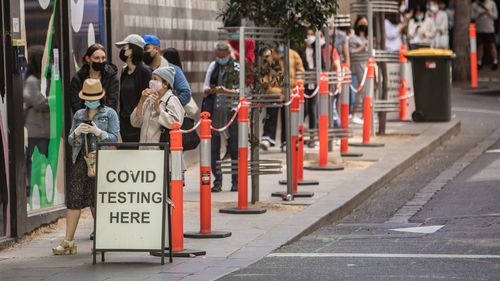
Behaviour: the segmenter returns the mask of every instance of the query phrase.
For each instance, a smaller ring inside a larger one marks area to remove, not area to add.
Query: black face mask
[[[143,60],[146,65],[150,65],[153,61],[155,56],[157,55],[155,54],[156,55],[152,55],[152,52],[144,52]]]
[[[359,33],[363,32],[366,36],[368,33],[368,26],[366,25],[360,25],[357,27],[358,33]]]
[[[94,71],[104,72],[105,68],[106,62],[93,62],[92,61],[91,66]]]
[[[126,62],[128,58],[125,54],[125,50],[123,49],[122,49],[119,54],[120,59],[124,62]]]

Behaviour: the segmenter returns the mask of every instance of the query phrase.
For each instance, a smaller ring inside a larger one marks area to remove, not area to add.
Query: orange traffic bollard
[[[474,23],[469,24],[469,29],[470,51],[470,62],[471,84],[471,88],[477,88],[478,86],[478,71],[477,50],[476,31],[476,27]]]
[[[248,142],[249,120],[249,106],[245,98],[241,98],[240,102],[241,104],[238,114],[238,204],[236,208],[223,208],[218,211],[222,213],[237,214],[261,214],[266,212],[266,209],[260,208],[248,208],[248,167],[249,163],[248,158]]]
[[[406,69],[407,59],[404,54],[408,51],[406,45],[402,44],[400,50],[400,87],[399,91],[400,105],[400,112],[399,116],[401,121],[405,121],[408,120],[408,111],[407,100],[408,102],[407,93],[407,88]]]
[[[211,128],[210,112],[203,112],[199,115],[201,119],[200,124],[200,232],[190,232],[184,233],[184,238],[225,238],[231,236],[231,232],[223,231],[212,231],[211,226],[211,190],[210,186],[211,180]]]

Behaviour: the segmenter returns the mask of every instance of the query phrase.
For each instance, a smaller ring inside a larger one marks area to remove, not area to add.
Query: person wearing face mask
[[[67,209],[66,222],[66,231],[64,240],[56,247],[52,249],[54,255],[76,254],[77,248],[74,239],[75,233],[81,213],[82,208],[94,206],[94,201],[95,175],[90,171],[95,171],[95,155],[97,143],[117,142],[120,129],[119,120],[118,116],[115,110],[101,103],[106,93],[101,84],[100,80],[89,78],[84,81],[82,88],[78,96],[84,101],[85,108],[77,111],[73,116],[71,129],[67,140],[72,148],[72,163],[70,171],[68,174],[68,184],[66,187],[66,205]]]
[[[162,131],[162,127],[170,129],[173,123],[177,123],[182,124],[184,119],[185,112],[178,98],[173,94],[171,85],[174,83],[175,69],[171,66],[167,67],[160,67],[155,70],[152,75],[152,79],[149,83],[149,87],[143,91],[139,102],[131,115],[131,125],[141,130],[140,139],[140,143],[154,143],[159,142]]]
[[[204,95],[202,106],[202,112],[207,112],[211,113],[212,127],[219,128],[228,124],[229,118],[234,113],[234,109],[228,109],[225,100],[224,94],[230,94],[234,95],[239,93],[238,89],[239,85],[239,64],[232,59],[230,51],[230,47],[227,42],[217,42],[215,49],[215,54],[216,60],[210,63],[203,83]],[[228,137],[228,146],[231,159],[235,162],[238,158],[238,123],[236,119],[225,132],[212,132],[211,147],[211,165],[214,178],[212,192],[220,192],[222,189],[222,174],[220,168],[217,167],[217,163],[220,159],[221,147],[221,139],[222,135]],[[237,191],[238,185],[238,176],[235,165],[233,166],[231,191]]]
[[[495,40],[495,22],[498,18],[498,12],[497,7],[495,2],[491,0],[476,0],[472,5],[472,19],[474,19],[476,23],[477,35],[477,44],[478,42],[477,50],[478,68],[481,69],[482,67],[482,61],[485,47],[489,49],[491,56],[493,60],[492,69],[495,70],[498,68],[498,58],[496,45]]]
[[[130,118],[131,114],[137,105],[142,95],[143,90],[149,87],[149,82],[151,79],[151,69],[143,63],[143,50],[145,43],[142,37],[136,34],[131,34],[122,41],[114,44],[121,49],[119,55],[120,59],[126,64],[122,71],[120,79],[120,106],[119,111],[121,135],[124,142],[138,142],[140,138],[140,129],[136,128],[131,125]]]
[[[301,54],[302,63],[306,71],[311,71],[316,69],[316,35],[315,37],[316,30],[313,28],[308,28],[307,32],[307,36],[305,40],[306,47]],[[318,126],[318,107],[317,109],[318,94],[313,99],[306,99],[305,108],[305,113],[304,117],[308,117],[309,129],[316,129]],[[321,70],[328,71],[332,69],[327,69],[326,58],[327,58],[326,54],[327,48],[323,32],[321,30],[319,42],[322,51],[321,58]],[[333,65],[334,50],[332,45],[328,43],[328,47],[330,62],[329,64],[331,68]],[[305,94],[310,95],[313,93],[317,85],[313,84],[305,85]],[[312,138],[306,142],[309,148],[314,148],[316,144],[314,138]]]
[[[449,49],[448,21],[448,17],[445,11],[440,9],[437,0],[429,1],[430,8],[429,13],[434,21],[434,25],[436,30],[436,34],[432,42],[431,46],[432,48]]]
[[[368,40],[367,36],[368,32],[368,19],[364,16],[359,16],[356,20],[354,26],[354,33],[349,39],[349,49],[352,57],[356,54],[368,53]],[[362,112],[354,112],[354,104],[361,105],[363,101],[364,91],[364,87],[360,92],[356,93],[353,91],[351,91],[350,100],[350,112],[352,115],[352,122],[356,124],[363,124],[362,116]],[[352,85],[356,88],[358,87],[358,83],[361,83],[364,72],[365,63],[351,63],[351,73]]]
[[[436,35],[436,29],[432,14],[431,12],[426,13],[425,7],[422,5],[416,5],[413,18],[409,21],[408,30],[408,36],[411,49],[425,48],[429,48],[433,43],[434,39]]]
[[[80,99],[78,95],[82,88],[83,82],[88,78],[99,79],[107,94],[104,101],[104,104],[116,110],[118,106],[119,84],[117,67],[115,65],[108,62],[106,57],[105,48],[100,44],[96,43],[88,47],[86,52],[82,59],[83,65],[72,79],[70,85],[70,101],[73,114],[80,109],[85,108],[84,101]]]
[[[153,71],[161,67],[167,67],[172,66],[175,71],[174,83],[173,81],[172,88],[173,92],[178,98],[183,106],[187,104],[190,101],[192,93],[188,82],[181,68],[175,64],[171,64],[162,56],[160,46],[160,41],[158,37],[153,35],[144,35],[143,37],[145,42],[144,51],[144,56],[143,60],[145,64],[152,68]]]
[[[281,118],[281,150],[283,153],[286,142],[285,117],[285,107],[268,107],[266,110],[266,115],[264,119],[263,133],[260,145],[261,148],[266,151],[271,147],[276,146],[276,135],[278,120],[278,115],[281,111],[280,120]],[[280,45],[275,49],[266,49],[263,51],[264,63],[269,68],[275,61],[279,63],[278,75],[283,74],[285,62],[284,61],[285,45]],[[297,72],[303,72],[304,69],[300,55],[292,49],[289,49],[289,73],[291,93],[295,86]],[[262,78],[263,85],[266,85],[266,93],[279,94],[284,101],[284,88],[278,83],[273,83],[276,77],[272,77],[272,70],[268,75]]]

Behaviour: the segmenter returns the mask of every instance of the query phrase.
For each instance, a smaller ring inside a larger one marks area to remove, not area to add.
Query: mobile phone
[[[92,125],[92,121],[90,120],[84,120],[83,123],[90,125]]]

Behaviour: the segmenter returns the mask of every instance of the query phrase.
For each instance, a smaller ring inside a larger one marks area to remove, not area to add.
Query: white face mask
[[[308,45],[312,45],[315,41],[316,37],[313,35],[308,35],[306,39],[305,40],[306,44]]]
[[[153,90],[158,91],[162,89],[162,82],[155,80],[150,80],[149,83],[149,88]]]
[[[430,6],[430,11],[434,13],[437,13],[439,10],[439,6],[434,4]]]
[[[399,9],[400,13],[404,13],[405,12],[407,8],[405,4],[403,3],[400,7]]]

